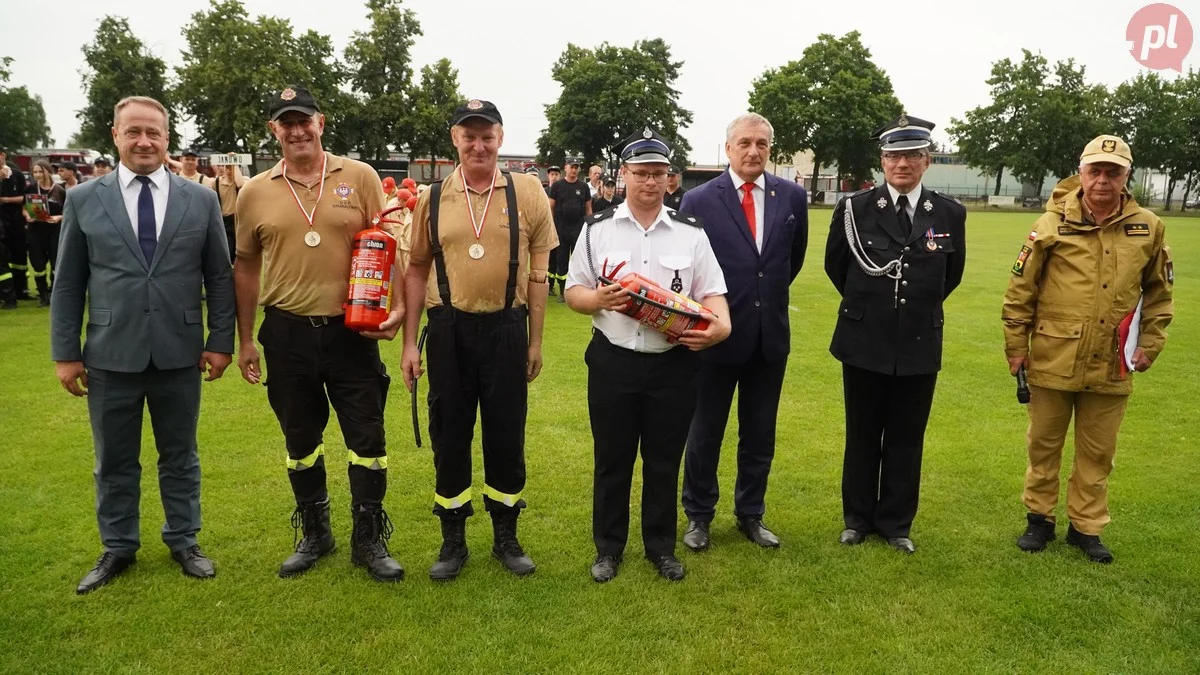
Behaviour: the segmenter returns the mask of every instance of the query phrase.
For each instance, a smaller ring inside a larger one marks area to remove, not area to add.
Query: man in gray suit
[[[134,563],[139,543],[140,449],[143,409],[149,408],[158,454],[158,478],[166,519],[161,536],[185,574],[202,579],[214,576],[214,566],[198,547],[200,473],[196,438],[202,372],[208,381],[218,379],[231,362],[234,340],[235,310],[231,270],[219,204],[213,191],[170,174],[165,168],[169,124],[165,108],[152,98],[128,97],[115,105],[113,136],[121,157],[116,171],[70,191],[66,200],[51,312],[51,351],[61,385],[74,396],[87,396],[95,449],[96,511],[104,552],[76,589],[82,595],[107,583]],[[204,341],[203,292],[207,292],[209,337]],[[79,347],[86,298],[88,313],[86,341]]]

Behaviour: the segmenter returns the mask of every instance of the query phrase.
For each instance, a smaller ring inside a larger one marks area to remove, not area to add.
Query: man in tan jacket
[[[1073,413],[1075,418],[1075,464],[1068,482],[1068,543],[1082,549],[1093,562],[1108,563],[1114,558],[1098,537],[1110,519],[1107,504],[1107,480],[1113,466],[1117,435],[1133,384],[1120,339],[1121,322],[1142,302],[1140,321],[1129,333],[1138,335],[1131,368],[1139,373],[1148,369],[1164,347],[1167,327],[1173,316],[1173,266],[1162,220],[1148,210],[1140,207],[1126,188],[1132,162],[1130,147],[1116,136],[1099,136],[1086,146],[1081,156],[1080,174],[1060,181],[1015,261],[1003,306],[1007,360],[1014,376],[1022,368],[1028,369],[1030,426],[1027,434],[1028,464],[1023,497],[1029,525],[1016,544],[1025,551],[1040,551],[1053,539],[1062,447]]]

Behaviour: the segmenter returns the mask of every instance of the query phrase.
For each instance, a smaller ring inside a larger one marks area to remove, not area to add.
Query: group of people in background
[[[296,539],[276,573],[283,578],[303,574],[336,549],[323,434],[333,410],[347,445],[351,559],[377,581],[401,581],[406,572],[387,547],[394,523],[384,507],[389,466],[384,420],[391,379],[377,342],[402,336],[401,378],[411,393],[425,374],[435,481],[430,509],[441,525],[442,545],[427,575],[438,582],[456,579],[470,560],[466,528],[478,496],[492,523],[492,558],[517,577],[537,570],[517,535],[527,505],[525,451],[529,385],[540,376],[548,297],[593,318],[586,340],[587,396],[594,459],[591,578],[606,583],[618,575],[627,545],[634,466],[642,455],[642,551],[659,575],[674,582],[686,577],[676,541],[695,553],[709,550],[721,492],[716,470],[737,393],[736,475],[730,509],[738,531],[755,546],[776,550],[782,539],[763,522],[791,337],[789,289],[805,263],[809,234],[808,198],[804,187],[766,172],[775,130],[761,114],[741,114],[726,127],[727,171],[690,191],[682,190],[670,143],[648,125],[617,145],[624,201],[598,165],[582,176],[582,158],[568,156],[562,176],[551,166],[546,187],[533,175],[498,168],[504,121],[495,104],[472,98],[448,120],[458,162],[449,177],[426,187],[381,178],[369,165],[322,149],[325,115],[308,90],[293,84],[274,93],[265,122],[283,151],[276,166],[246,180],[234,166],[208,181],[198,178],[193,155],[184,152],[177,176],[167,170],[167,111],[154,99],[130,96],[115,107],[113,135],[121,155],[116,173],[56,194],[61,235],[51,299],[52,359],[64,390],[87,397],[96,453],[96,514],[104,551],[76,589],[83,594],[107,584],[134,564],[138,548],[141,417],[148,405],[159,456],[159,481],[166,519],[162,539],[186,575],[209,579],[217,569],[199,546],[200,498],[197,444],[201,379],[214,380],[234,361],[247,384],[261,386],[280,429]],[[1161,220],[1138,205],[1125,186],[1133,156],[1122,140],[1104,135],[1088,146],[1080,158],[1081,176],[1063,181],[1018,257],[1004,305],[1006,353],[1013,374],[1027,368],[1032,391],[1022,550],[1040,551],[1053,539],[1059,460],[1069,419],[1076,418],[1077,455],[1068,493],[1069,541],[1098,563],[1113,559],[1098,537],[1108,518],[1106,489],[1131,371],[1145,371],[1161,350],[1172,314],[1173,267]],[[902,114],[875,131],[885,182],[843,198],[832,213],[823,269],[841,298],[829,352],[842,363],[845,422],[841,545],[857,546],[875,534],[900,553],[912,554],[924,440],[942,355],[945,301],[965,276],[967,212],[959,202],[922,186],[934,124]],[[369,330],[350,330],[343,319],[354,236],[377,225],[401,239],[386,320]],[[627,312],[645,299],[624,283],[628,275],[694,301],[700,321],[672,337]],[[1127,369],[1114,348],[1117,327],[1141,297],[1140,342]],[[477,419],[482,433],[483,486],[473,485],[472,446]],[[42,168],[35,187],[50,201],[53,188]],[[680,505],[688,523],[680,539],[677,526]]]

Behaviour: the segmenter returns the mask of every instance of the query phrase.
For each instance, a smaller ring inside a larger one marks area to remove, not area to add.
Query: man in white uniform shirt
[[[664,579],[682,580],[686,571],[675,556],[679,468],[696,399],[697,352],[718,343],[730,334],[725,282],[720,267],[698,219],[676,213],[662,205],[671,150],[663,138],[648,128],[622,143],[623,177],[629,188],[627,202],[591,216],[569,263],[565,300],[573,310],[593,316],[593,337],[584,357],[589,367],[588,398],[595,457],[593,517],[593,537],[598,553],[591,570],[594,581],[605,582],[615,577],[627,542],[632,475],[640,443],[643,461],[642,532],[646,555]],[[628,301],[628,291],[618,284],[604,284],[598,280],[623,262],[623,273],[634,272],[695,300],[716,314],[707,329],[686,331],[676,345],[669,342],[664,335],[617,311]]]

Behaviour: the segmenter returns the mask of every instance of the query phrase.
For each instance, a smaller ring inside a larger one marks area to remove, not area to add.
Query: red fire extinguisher
[[[615,281],[629,292],[630,301],[620,311],[643,324],[664,334],[669,343],[674,343],[688,330],[706,330],[713,315],[711,311],[694,300],[664,288],[655,282],[637,273],[628,273]],[[605,259],[599,279],[604,284],[614,284],[613,279],[625,263],[621,263],[609,272]]]
[[[347,302],[343,306],[345,310],[344,324],[353,331],[376,330],[389,317],[391,301],[393,265],[396,258],[397,240],[380,226],[385,222],[397,223],[386,217],[403,207],[397,206],[382,211],[372,221],[373,226],[356,234],[352,251]]]

